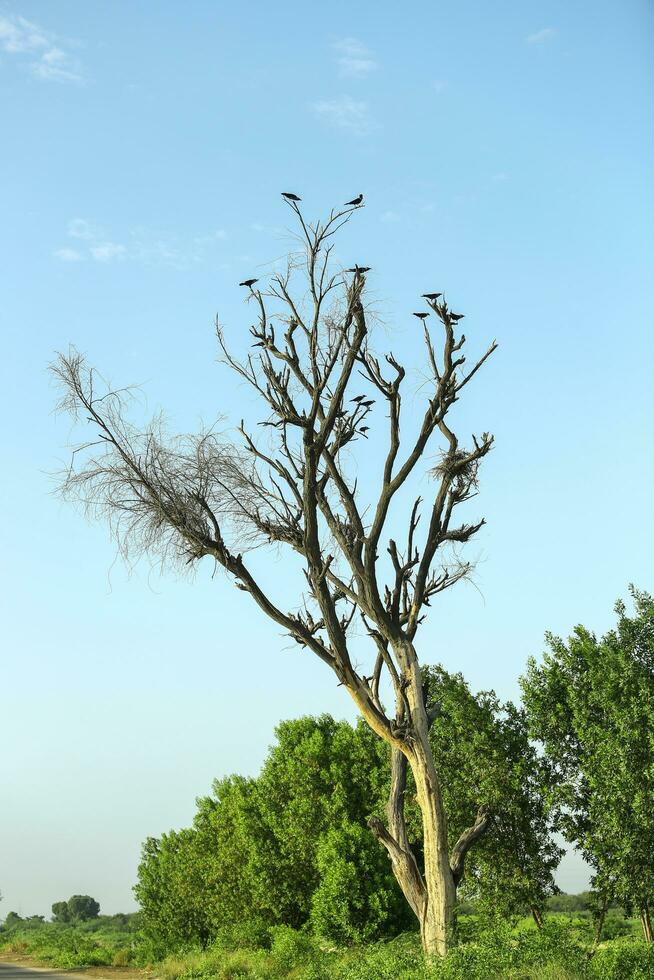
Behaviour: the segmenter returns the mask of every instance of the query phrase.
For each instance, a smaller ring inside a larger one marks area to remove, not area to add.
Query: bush
[[[589,966],[588,975],[593,980],[651,980],[654,975],[654,944],[647,944],[641,940],[628,939],[614,940],[608,945],[603,945],[597,952],[590,962]]]
[[[321,951],[315,938],[305,932],[299,931],[287,926],[277,926],[270,930],[272,941],[271,951],[278,966],[287,972],[305,965],[310,964],[321,956]]]

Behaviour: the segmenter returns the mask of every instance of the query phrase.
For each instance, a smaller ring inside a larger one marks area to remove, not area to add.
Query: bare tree
[[[439,294],[426,301],[437,321],[438,341],[423,318],[425,352],[430,388],[417,432],[403,454],[400,445],[401,394],[406,371],[391,353],[376,357],[369,341],[369,316],[364,306],[365,268],[334,272],[333,237],[357,208],[347,207],[314,224],[305,220],[296,201],[289,202],[299,224],[300,255],[291,256],[285,273],[272,275],[266,290],[248,286],[258,321],[251,329],[254,350],[242,361],[229,351],[221,325],[216,328],[224,362],[253,388],[267,409],[260,438],[241,424],[239,444],[208,431],[192,437],[167,438],[160,418],[143,431],[125,420],[129,391],[98,390],[98,378],[76,351],[59,356],[52,369],[64,388],[62,407],[91,421],[98,435],[76,448],[61,484],[64,495],[82,500],[91,515],[108,518],[124,554],[143,551],[189,564],[209,556],[277,625],[331,668],[373,730],[392,747],[392,781],[387,824],[372,818],[370,828],[388,851],[398,883],[418,919],[425,954],[444,955],[453,941],[455,898],[467,851],[486,829],[490,816],[482,809],[450,852],[441,792],[427,733],[433,719],[423,697],[416,636],[431,600],[468,574],[472,565],[455,558],[452,546],[467,543],[485,522],[456,522],[455,509],[477,493],[479,463],[492,447],[493,437],[486,432],[463,448],[448,419],[449,410],[496,346],[495,341],[471,368],[465,368],[464,335],[456,336],[458,319]],[[286,611],[260,584],[243,554],[261,546],[288,547],[299,556],[307,583],[293,611]],[[367,433],[373,394],[387,406],[389,422],[383,471],[373,499],[366,501],[348,466],[351,450]],[[391,505],[410,477],[425,472],[424,457],[434,438],[442,438],[437,464],[429,470],[434,482],[433,498],[424,505],[418,496],[408,511],[402,547],[386,535]],[[404,819],[404,796],[408,765],[412,771],[424,827],[424,856],[421,867],[411,848]],[[366,674],[353,659],[356,624],[371,650]],[[393,711],[384,706],[381,690],[392,690]],[[298,274],[305,282],[299,298],[293,285]],[[427,513],[426,530],[418,532],[423,509]],[[385,544],[389,558],[379,561],[379,549]]]

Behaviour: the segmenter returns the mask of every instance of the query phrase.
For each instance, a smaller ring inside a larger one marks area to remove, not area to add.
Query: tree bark
[[[535,922],[537,929],[541,930],[543,926],[543,918],[541,910],[536,906],[531,905],[531,910],[532,916]]]
[[[602,906],[598,917],[594,943],[596,947],[600,942],[606,916],[609,898],[608,893],[604,893]]]
[[[450,865],[447,836],[447,826],[439,784],[429,744],[417,739],[412,755],[409,760],[416,786],[416,798],[421,811],[423,830],[424,875],[425,897],[419,920],[422,946],[427,957],[445,957],[454,941],[456,886]]]
[[[644,938],[646,942],[650,943],[654,940],[650,916],[649,909],[646,905],[641,911],[641,923],[643,930]]]

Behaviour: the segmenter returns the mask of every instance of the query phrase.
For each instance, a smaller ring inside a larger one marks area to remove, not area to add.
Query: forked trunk
[[[543,926],[543,918],[541,910],[536,906],[532,904],[531,909],[532,916],[538,930],[541,930]]]
[[[426,958],[445,957],[455,940],[455,920],[456,890],[463,874],[465,857],[470,847],[487,831],[491,817],[486,807],[480,807],[474,824],[462,833],[449,854],[447,822],[437,773],[429,740],[429,726],[435,715],[427,713],[423,698],[419,666],[411,647],[405,656],[407,682],[404,686],[404,701],[398,708],[398,733],[402,741],[391,744],[391,787],[388,808],[388,828],[376,817],[369,819],[369,826],[388,851],[396,879],[419,922],[422,945]],[[411,767],[416,789],[416,798],[421,812],[423,832],[423,870],[418,867],[407,836],[404,811],[407,765]]]
[[[653,941],[654,938],[652,930],[649,908],[646,905],[641,911],[641,923],[645,941],[649,943]]]

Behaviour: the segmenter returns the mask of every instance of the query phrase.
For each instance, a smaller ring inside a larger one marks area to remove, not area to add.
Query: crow
[[[243,286],[251,288],[253,284],[257,282],[259,280],[257,279],[249,279],[239,283],[239,286]]]
[[[363,194],[361,193],[358,197],[345,203],[345,206],[358,206],[362,204],[363,200]]]
[[[428,313],[424,312],[416,312],[412,314],[418,318],[422,320],[426,319],[429,315]]]
[[[302,200],[299,196],[289,192],[281,192],[281,196],[287,200],[290,201],[298,202]]]
[[[463,314],[450,313],[449,315],[451,319],[455,321],[455,322],[465,317],[464,316]]]
[[[346,270],[346,272],[358,274],[363,274],[370,271],[371,267],[362,267],[356,266]]]
[[[362,402],[365,396],[363,395],[357,395],[349,401],[358,403]]]
[[[364,401],[360,404],[368,408],[374,404],[374,400],[366,400],[368,401]]]
[[[430,300],[434,301],[439,298],[443,294],[441,293],[430,293],[428,294],[422,294],[422,297],[427,299]]]
[[[361,434],[362,434],[367,438],[365,435],[366,432],[369,431],[369,427],[368,426],[364,426],[359,429],[359,430]]]

